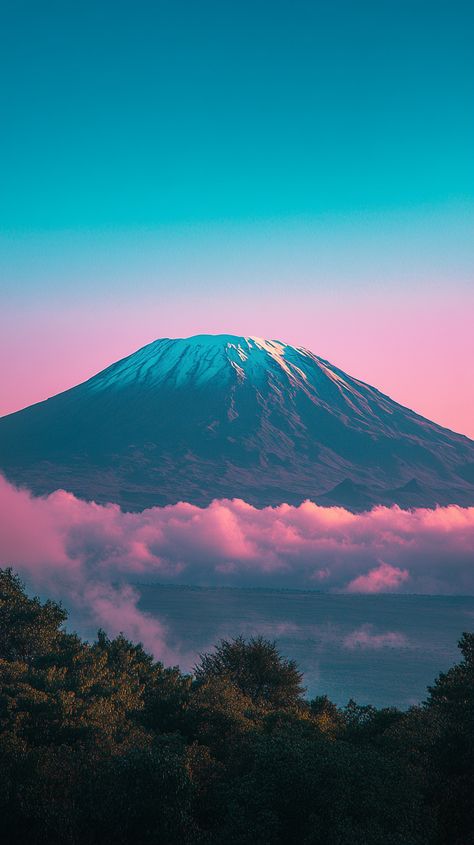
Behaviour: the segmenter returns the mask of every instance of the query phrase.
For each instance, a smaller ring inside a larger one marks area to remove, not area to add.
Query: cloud
[[[384,648],[401,648],[408,647],[408,641],[404,633],[391,631],[380,633],[375,633],[371,624],[366,624],[353,631],[346,636],[343,641],[343,646],[348,649],[353,650],[357,648],[378,650]]]
[[[93,580],[90,584],[86,584],[79,606],[76,597],[72,597],[77,610],[81,611],[79,617],[83,617],[85,609],[92,621],[114,635],[123,632],[134,642],[142,642],[148,650],[154,654],[167,664],[173,664],[184,661],[190,666],[189,656],[175,646],[174,648],[169,644],[170,634],[166,627],[156,618],[144,613],[138,608],[139,594],[137,590],[127,584],[117,587],[107,582],[98,583]]]
[[[130,585],[139,582],[309,588],[336,592],[474,594],[474,508],[449,507],[404,511],[397,507],[377,507],[365,513],[354,514],[342,508],[324,508],[307,501],[298,507],[285,504],[258,510],[241,500],[219,500],[204,508],[185,503],[126,514],[115,504],[103,505],[82,501],[61,489],[46,497],[33,497],[27,490],[17,489],[0,476],[0,566],[13,565],[35,590],[63,599],[85,626],[104,625],[112,634],[121,629],[167,660],[180,658],[179,648],[169,644],[169,634],[158,620],[140,611],[138,591]]]
[[[271,639],[277,638],[306,640],[311,642],[317,655],[328,647],[332,647],[353,650],[357,648],[367,650],[378,650],[384,648],[401,648],[414,647],[406,635],[398,631],[377,631],[373,625],[369,623],[364,624],[344,634],[344,626],[340,624],[297,624],[293,622],[259,622],[251,624],[244,622],[241,631],[250,635],[257,633]]]
[[[410,577],[407,569],[401,569],[382,562],[379,566],[370,570],[367,574],[360,575],[348,583],[346,590],[349,592],[368,593],[376,593],[392,591],[396,591],[399,586]]]

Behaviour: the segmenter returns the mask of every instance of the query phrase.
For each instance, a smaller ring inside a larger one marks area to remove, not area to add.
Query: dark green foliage
[[[412,807],[412,796],[418,785],[413,778],[407,779],[402,765],[394,756],[382,754],[369,747],[361,749],[345,742],[334,742],[323,736],[304,734],[295,725],[295,730],[289,729],[270,735],[254,735],[239,751],[234,770],[226,783],[222,804],[226,810],[219,841],[233,843],[305,843],[309,845],[369,845],[421,843],[428,841],[418,833],[423,814],[421,803]]]
[[[213,653],[201,655],[201,662],[195,669],[196,678],[199,683],[212,678],[218,678],[229,681],[240,689],[242,693],[250,698],[254,704],[276,707],[290,707],[296,705],[304,692],[302,685],[303,678],[294,661],[283,659],[274,643],[266,641],[263,637],[255,637],[246,642],[241,636],[229,641],[223,640]]]
[[[102,630],[92,645],[64,631],[65,612],[58,604],[28,597],[13,571],[0,569],[0,812],[2,840],[6,845],[197,845],[446,845],[474,845],[474,634],[465,634],[460,643],[463,660],[436,680],[424,704],[405,713],[391,708],[379,709],[350,701],[342,710],[322,695],[309,702],[303,698],[302,677],[294,662],[282,658],[274,644],[261,638],[222,641],[212,653],[203,655],[193,677],[183,675],[176,666],[168,669],[122,635],[110,640]]]
[[[0,655],[3,659],[12,661],[19,660],[27,664],[36,658],[48,655],[61,638],[60,627],[67,617],[67,613],[56,603],[48,601],[43,604],[36,598],[30,599],[26,596],[20,579],[9,568],[0,572]]]
[[[432,801],[438,812],[440,831],[439,842],[449,841],[454,845],[472,845],[474,841],[474,634],[464,633],[459,643],[463,658],[461,662],[446,673],[442,673],[430,688],[426,708],[431,721],[432,730],[429,749],[436,776],[433,783]]]

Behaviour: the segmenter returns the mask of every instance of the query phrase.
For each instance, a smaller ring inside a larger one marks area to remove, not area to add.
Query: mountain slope
[[[217,497],[240,497],[259,506],[312,499],[327,504],[341,504],[356,510],[375,504],[397,502],[404,506],[456,503],[473,504],[474,442],[422,418],[361,381],[352,378],[308,350],[257,338],[206,335],[185,339],[155,341],[74,388],[0,420],[0,469],[11,479],[41,493],[62,487],[90,500],[119,502],[124,508],[137,509],[184,500],[203,505]]]

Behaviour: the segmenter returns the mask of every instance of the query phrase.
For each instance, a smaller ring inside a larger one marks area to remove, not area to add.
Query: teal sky
[[[242,0],[68,1],[3,0],[0,9],[0,234],[1,354],[13,361],[14,379],[4,385],[1,413],[54,392],[156,336],[218,331],[278,336],[307,345],[341,365],[412,404],[408,376],[398,384],[392,356],[401,337],[413,337],[406,361],[433,343],[403,323],[447,303],[444,357],[471,353],[459,328],[472,301],[474,193],[474,3],[463,0],[336,0],[324,2],[295,0]],[[420,410],[460,429],[469,415],[461,397],[456,419],[434,408],[427,385],[422,394],[415,385]],[[377,331],[371,348],[369,320],[383,326],[388,348],[381,349]],[[42,372],[30,374],[32,345]],[[363,343],[348,328],[356,322],[366,337]],[[372,369],[376,350],[384,369]]]
[[[1,139],[2,183],[0,212],[2,229],[18,231],[150,226],[209,221],[249,221],[292,216],[396,210],[472,200],[474,121],[473,49],[474,5],[460,0],[396,0],[316,2],[176,0],[93,2],[3,0],[1,19],[2,130]]]

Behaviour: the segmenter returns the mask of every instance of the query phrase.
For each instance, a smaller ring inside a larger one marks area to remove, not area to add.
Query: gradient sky
[[[474,246],[474,62],[472,46],[474,3],[463,0],[332,0],[195,1],[191,0],[44,2],[2,0],[0,11],[0,344],[0,413],[7,413],[74,384],[154,338],[214,331],[261,335],[303,345],[438,422],[474,437]]]

